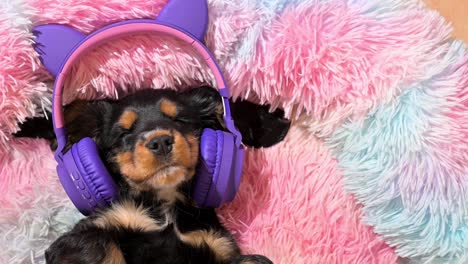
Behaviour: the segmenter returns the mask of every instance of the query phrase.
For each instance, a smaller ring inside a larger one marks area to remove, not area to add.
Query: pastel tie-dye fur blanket
[[[449,39],[451,28],[439,15],[413,0],[210,0],[210,23],[205,41],[220,63],[234,95],[284,108],[295,121],[285,141],[269,149],[248,151],[241,190],[233,203],[219,210],[219,214],[238,239],[244,251],[264,254],[279,263],[468,263],[468,62],[467,47],[463,42]],[[43,263],[43,250],[58,236],[67,230],[81,217],[68,200],[57,179],[53,157],[45,141],[13,139],[11,135],[25,118],[41,114],[43,108],[49,108],[52,80],[41,65],[33,48],[32,26],[52,22],[69,24],[86,33],[113,22],[133,18],[154,18],[166,1],[160,0],[2,0],[0,4],[0,242],[0,263]],[[142,87],[177,87],[211,81],[210,75],[185,44],[163,36],[133,36],[109,43],[95,50],[80,62],[68,83],[67,102],[75,98],[116,97]]]

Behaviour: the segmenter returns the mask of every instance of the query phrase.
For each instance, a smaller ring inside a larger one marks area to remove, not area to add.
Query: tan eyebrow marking
[[[122,128],[127,129],[133,128],[132,127],[137,119],[138,119],[138,114],[132,110],[125,110],[123,114],[120,116],[119,123]]]
[[[160,104],[160,108],[161,112],[170,117],[173,118],[177,116],[177,104],[167,99],[162,99]]]

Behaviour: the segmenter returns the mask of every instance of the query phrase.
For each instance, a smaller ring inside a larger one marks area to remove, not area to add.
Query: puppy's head
[[[221,97],[215,89],[208,87],[200,87],[177,93],[171,90],[143,90],[117,101],[106,101],[94,102],[86,106],[87,110],[79,116],[85,116],[85,119],[78,118],[66,123],[70,131],[80,131],[79,137],[89,136],[94,138],[106,163],[115,175],[120,175],[125,182],[134,189],[145,190],[171,190],[179,185],[192,179],[195,173],[199,157],[199,139],[204,128],[224,129],[223,108]],[[269,107],[257,105],[246,101],[230,102],[233,118],[243,137],[244,145],[255,147],[268,147],[282,140],[289,129],[289,121],[283,118],[283,113],[279,110],[272,113],[268,112]],[[86,120],[90,126],[84,126],[80,120]]]
[[[161,91],[155,90],[148,90],[128,97],[115,105],[113,116],[115,120],[106,139],[101,140],[108,149],[108,160],[118,172],[131,187],[143,190],[164,189],[172,189],[184,182],[191,180],[194,174],[198,162],[199,148],[199,139],[203,128],[216,126],[218,116],[216,100],[206,101],[207,105],[193,103],[193,93],[188,92],[179,94],[166,90]],[[209,108],[214,108],[209,111],[205,110]]]

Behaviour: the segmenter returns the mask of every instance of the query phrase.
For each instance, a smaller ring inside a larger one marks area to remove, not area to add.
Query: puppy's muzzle
[[[155,154],[159,156],[165,156],[171,153],[171,152],[173,148],[174,141],[174,137],[171,135],[161,135],[151,138],[145,146]]]
[[[145,148],[149,155],[151,153],[159,162],[166,161],[170,160],[172,154],[175,150],[176,139],[174,135],[173,131],[166,129],[159,129],[150,131],[143,133],[140,137],[138,144]]]

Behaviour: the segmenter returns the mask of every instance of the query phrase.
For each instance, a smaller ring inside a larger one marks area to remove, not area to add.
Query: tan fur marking
[[[106,257],[101,264],[125,264],[126,262],[122,253],[120,249],[117,245],[113,244],[107,249],[107,253]]]
[[[195,247],[199,247],[205,244],[215,253],[218,259],[222,260],[226,260],[230,258],[235,254],[235,250],[231,240],[213,231],[198,230],[196,231],[185,233],[180,233],[177,229],[176,231],[178,236],[182,241]]]
[[[186,137],[186,139],[190,147],[191,154],[192,158],[191,163],[196,165],[198,163],[199,151],[199,139],[194,136],[190,135]]]
[[[133,172],[133,176],[132,179],[137,181],[144,180],[153,175],[159,167],[160,165],[152,151],[145,146],[146,142],[142,143],[138,143],[134,151],[136,168],[137,170]]]
[[[138,161],[134,161],[134,153],[129,151],[120,153],[116,155],[115,159],[119,165],[121,173],[128,178],[134,181],[142,181],[150,177],[155,173],[155,169],[150,169],[150,167],[155,167],[155,165],[151,165],[156,162],[156,160],[149,150],[141,146],[137,146],[135,151],[135,155],[138,155]]]
[[[141,205],[137,206],[132,202],[127,201],[119,204],[114,205],[111,209],[107,210],[96,219],[94,220],[94,224],[102,228],[110,228],[114,227],[119,228],[126,228],[135,230],[150,231],[156,231],[162,228],[155,220],[151,218],[146,210]]]
[[[164,189],[160,189],[157,194],[160,199],[165,201],[169,203],[170,204],[172,204],[178,200],[181,201],[185,201],[185,196],[179,192],[178,192],[176,188],[166,188]]]
[[[162,99],[160,104],[160,108],[161,112],[168,116],[172,118],[176,117],[178,112],[176,103],[173,102],[167,99]]]
[[[153,132],[152,132],[149,134],[145,136],[145,143],[158,136],[169,135],[169,136],[172,135],[171,131],[167,130],[157,130]]]
[[[131,129],[135,122],[138,118],[138,114],[135,112],[131,110],[125,110],[123,114],[120,116],[119,123],[121,127],[125,129]]]
[[[168,191],[173,190],[180,184],[192,178],[195,173],[195,168],[198,161],[198,139],[193,136],[184,136],[180,133],[176,131],[172,132],[167,130],[158,130],[147,134],[143,140],[137,143],[133,152],[129,151],[119,153],[114,157],[120,168],[120,172],[125,176],[128,183],[134,188],[142,191],[167,189],[167,192],[161,192],[161,198],[167,201],[171,202],[182,199],[183,196],[175,191]],[[153,152],[146,147],[146,143],[155,137],[164,135],[172,135],[174,138],[173,150],[171,154],[171,160],[166,162],[160,157],[155,156]]]
[[[117,163],[119,164],[120,170],[122,174],[134,181],[143,181],[154,175],[160,167],[160,164],[155,156],[152,151],[145,146],[148,141],[157,136],[166,135],[170,135],[170,131],[166,130],[160,130],[154,132],[147,136],[144,141],[138,142],[133,153],[129,151],[118,153],[115,158]]]
[[[129,183],[131,187],[131,191],[134,191],[136,194],[142,191],[153,191],[161,200],[166,202],[168,206],[169,205],[172,205],[174,202],[179,201],[186,201],[186,198],[182,193],[178,192],[177,188],[171,188],[169,187],[165,188],[161,188],[161,186],[158,186],[150,181],[145,181],[147,182],[137,184],[133,182],[127,182]]]
[[[173,157],[174,161],[183,166],[187,168],[194,168],[198,161],[198,157],[199,147],[197,139],[193,136],[189,136],[185,137],[179,133],[175,133],[174,136],[175,139],[173,149]]]
[[[186,172],[186,170],[182,168],[175,168],[171,167],[160,173],[158,173],[157,177],[154,177],[151,181],[153,185],[153,186],[161,188],[161,187],[166,188],[171,188],[175,187],[185,180]]]

